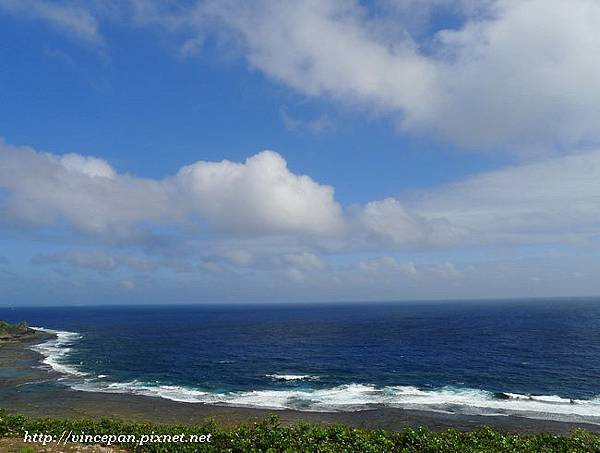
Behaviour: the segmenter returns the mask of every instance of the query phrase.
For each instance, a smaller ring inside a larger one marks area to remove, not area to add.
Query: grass
[[[136,435],[138,439],[143,435],[211,434],[211,443],[150,443],[139,445],[129,442],[115,443],[114,446],[136,452],[199,452],[208,451],[233,452],[459,452],[600,452],[600,436],[581,430],[574,431],[569,437],[550,434],[522,435],[510,433],[502,433],[487,427],[467,432],[452,430],[433,432],[424,428],[403,430],[399,432],[360,429],[341,425],[322,426],[313,424],[301,423],[289,426],[281,424],[276,417],[253,423],[243,424],[233,428],[226,428],[211,420],[197,426],[177,425],[163,425],[126,422],[110,419],[97,421],[73,419],[34,419],[18,415],[10,415],[0,409],[0,437],[23,437],[24,432],[50,434],[59,438],[63,432],[82,433],[96,435]]]

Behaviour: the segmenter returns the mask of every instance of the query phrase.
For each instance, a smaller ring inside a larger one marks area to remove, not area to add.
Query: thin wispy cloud
[[[300,118],[302,117],[292,115],[285,107],[281,111],[281,115],[284,126],[290,131],[304,133],[306,132],[314,134],[320,134],[334,129],[334,123],[327,115],[321,115],[314,118]]]
[[[39,21],[49,25],[58,31],[90,45],[101,48],[106,44],[101,34],[98,21],[89,8],[89,2],[83,2],[61,1],[57,2],[42,0],[0,0],[0,11],[4,11],[26,19]]]

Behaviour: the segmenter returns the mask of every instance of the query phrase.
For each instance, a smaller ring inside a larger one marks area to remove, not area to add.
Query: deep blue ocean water
[[[600,422],[600,300],[529,301],[277,306],[174,306],[23,308],[0,308],[0,318],[12,321],[26,320],[32,325],[60,331],[59,339],[37,347],[46,356],[45,365],[63,373],[59,383],[84,391],[137,393],[183,401],[306,410],[357,410],[383,406],[478,414],[517,414],[541,418],[570,419]]]

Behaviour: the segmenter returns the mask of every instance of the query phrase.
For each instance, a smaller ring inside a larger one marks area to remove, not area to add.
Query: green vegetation
[[[211,443],[147,443],[141,446],[125,442],[115,442],[113,446],[139,452],[197,452],[208,451],[231,452],[297,452],[462,452],[600,452],[600,437],[580,430],[567,437],[550,434],[524,435],[501,433],[487,427],[469,432],[450,430],[443,432],[433,432],[426,429],[409,429],[399,432],[359,429],[341,425],[324,426],[302,423],[290,426],[280,424],[276,416],[268,420],[245,424],[232,428],[226,428],[211,420],[197,426],[147,424],[109,420],[93,421],[89,420],[33,419],[17,415],[9,415],[0,409],[0,437],[23,437],[25,432],[49,434],[60,438],[63,433],[102,435],[135,435],[139,439],[143,435],[210,435]]]
[[[40,332],[38,332],[30,328],[26,322],[22,322],[15,324],[10,324],[6,321],[0,320],[0,344],[21,341],[26,340],[33,339],[40,336]]]
[[[6,321],[0,320],[0,337],[5,336],[14,336],[23,335],[29,333],[31,330],[26,322],[22,322],[15,324],[10,324]]]

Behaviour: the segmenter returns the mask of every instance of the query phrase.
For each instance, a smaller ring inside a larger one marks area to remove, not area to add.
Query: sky
[[[600,105],[600,4],[595,0],[254,0],[0,0],[0,306],[165,303],[287,303],[595,296],[600,294]]]

